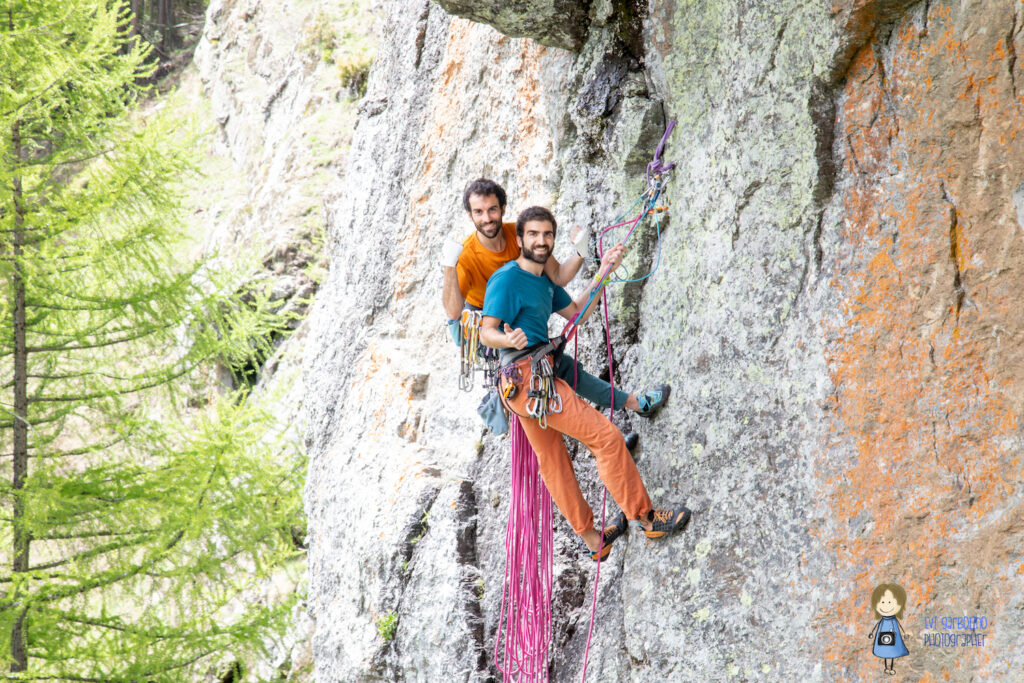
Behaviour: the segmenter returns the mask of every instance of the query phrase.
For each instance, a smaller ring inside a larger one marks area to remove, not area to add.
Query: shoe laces
[[[672,511],[665,509],[660,510],[656,510],[654,513],[654,521],[664,523],[669,521]]]

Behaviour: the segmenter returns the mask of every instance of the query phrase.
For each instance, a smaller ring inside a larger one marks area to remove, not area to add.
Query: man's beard
[[[488,222],[480,224],[476,224],[476,228],[478,232],[488,239],[492,239],[500,233],[502,226],[500,219],[499,221]]]
[[[552,252],[544,245],[539,245],[539,247],[535,247],[532,250],[524,248],[521,250],[523,255],[526,259],[539,264],[545,264]],[[542,249],[544,253],[539,254],[535,251],[539,248]]]

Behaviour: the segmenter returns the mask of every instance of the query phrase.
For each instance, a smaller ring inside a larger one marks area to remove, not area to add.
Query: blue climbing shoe
[[[645,530],[638,519],[637,524],[648,538],[656,539],[662,537],[668,533],[681,529],[686,526],[691,516],[691,511],[686,507],[681,505],[672,509],[659,509],[651,510],[648,514],[648,518],[652,523],[651,530]]]
[[[671,389],[668,384],[661,384],[644,392],[637,397],[638,401],[638,410],[635,412],[642,417],[652,417],[657,411],[661,409],[669,397]]]
[[[588,552],[590,558],[596,562],[599,558],[603,561],[609,555],[612,543],[626,531],[628,524],[624,513],[620,511],[620,513],[608,524],[604,526],[603,539],[604,544],[600,551]]]

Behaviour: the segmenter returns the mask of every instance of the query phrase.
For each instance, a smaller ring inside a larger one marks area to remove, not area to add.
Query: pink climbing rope
[[[553,538],[552,499],[540,476],[537,458],[516,415],[509,414],[509,427],[512,454],[511,477],[511,493],[506,540],[506,564],[494,656],[495,665],[504,675],[506,681],[542,683],[548,681],[548,649],[551,638],[551,619],[553,556]]]
[[[512,455],[511,492],[506,540],[506,565],[494,656],[495,665],[510,681],[547,683],[548,679],[548,649],[551,637],[551,612],[553,561],[552,499],[540,476],[537,458],[515,414],[509,414],[509,423]],[[601,229],[598,241],[599,256],[604,257],[603,238],[611,230],[629,225],[629,230],[619,244],[624,244],[654,207],[662,188],[651,180],[673,169],[675,164],[662,164],[661,153],[676,123],[671,120],[647,169],[649,203],[633,218]],[[575,336],[579,314],[588,309],[593,298],[599,295],[608,281],[610,269],[601,275],[582,310],[567,323],[562,333],[563,341],[574,340],[574,357],[578,341]],[[581,682],[585,683],[591,642],[594,628],[601,562],[599,552],[597,560],[590,622],[585,649]],[[602,303],[606,339],[611,397],[609,420],[614,412],[614,370],[607,300],[603,298]],[[608,490],[603,489],[600,538],[603,547]],[[575,367],[573,390],[578,382]],[[503,652],[504,659],[499,661],[499,652]]]
[[[603,323],[604,321],[609,374],[609,382],[611,394],[609,412],[610,421],[615,409],[615,394],[613,356],[610,335],[610,324],[606,297],[602,297]],[[596,567],[590,622],[585,649],[581,680],[581,683],[585,683],[591,642],[596,619],[596,609],[600,572],[600,556]],[[604,486],[602,500],[601,523],[601,541],[603,546],[608,489]],[[605,230],[598,241],[598,248],[599,256],[603,257],[604,253],[603,246],[603,238]]]

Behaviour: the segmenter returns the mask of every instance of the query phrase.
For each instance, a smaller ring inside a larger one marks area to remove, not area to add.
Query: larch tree
[[[263,414],[238,395],[218,399],[195,398],[205,368],[215,359],[241,366],[267,351],[265,341],[287,324],[270,314],[261,293],[224,285],[212,267],[183,257],[176,187],[188,167],[188,139],[172,121],[136,114],[141,82],[152,73],[147,46],[132,34],[128,0],[3,0],[0,13],[0,473],[0,660],[9,662],[7,678],[100,681],[179,681],[230,658],[244,660],[281,626],[289,605],[261,599],[255,581],[269,576],[294,550],[291,530],[301,519],[299,458],[279,457],[283,447]]]

